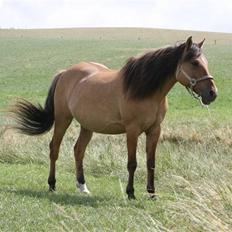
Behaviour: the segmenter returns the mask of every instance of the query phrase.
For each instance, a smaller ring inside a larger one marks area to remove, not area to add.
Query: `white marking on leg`
[[[78,182],[77,183],[77,188],[79,188],[80,192],[88,194],[90,194],[90,191],[88,189],[86,184],[84,184],[86,183],[82,184]]]
[[[156,200],[157,200],[158,195],[154,193],[148,193],[149,199]]]

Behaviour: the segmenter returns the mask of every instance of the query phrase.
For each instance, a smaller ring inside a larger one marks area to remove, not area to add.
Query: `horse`
[[[76,184],[81,192],[89,194],[84,175],[83,161],[86,148],[91,139],[93,132],[105,134],[126,134],[128,159],[127,160],[128,180],[126,191],[129,199],[135,199],[134,188],[134,175],[137,165],[136,152],[138,137],[144,132],[146,136],[147,193],[150,198],[156,198],[154,181],[156,148],[161,132],[161,124],[164,119],[168,107],[167,94],[177,82],[186,87],[193,96],[200,98],[203,104],[208,105],[217,98],[217,89],[213,77],[209,73],[207,60],[202,51],[203,40],[199,43],[194,43],[191,36],[186,41],[151,51],[139,56],[129,58],[123,67],[119,70],[112,70],[102,64],[91,62],[81,62],[57,74],[50,87],[44,107],[39,104],[33,104],[23,99],[18,101],[12,111],[15,122],[15,128],[26,135],[38,135],[49,131],[54,123],[54,130],[50,145],[50,168],[48,180],[49,190],[56,191],[56,163],[62,138],[74,117],[80,124],[80,132],[74,148],[74,153],[76,169]]]

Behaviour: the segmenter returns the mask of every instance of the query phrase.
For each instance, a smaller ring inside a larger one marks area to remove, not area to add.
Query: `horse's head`
[[[202,47],[204,40],[199,43],[192,43],[192,37],[189,37],[185,43],[183,44],[184,48],[180,61],[177,67],[176,74],[176,78],[178,82],[185,86],[194,97],[200,96],[203,103],[207,105],[216,99],[217,95],[217,89],[212,76],[209,73],[208,67],[208,63],[206,57],[202,53]]]

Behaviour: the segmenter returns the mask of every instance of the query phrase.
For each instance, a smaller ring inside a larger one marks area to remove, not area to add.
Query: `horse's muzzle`
[[[204,93],[201,95],[203,104],[208,105],[216,99],[217,95],[218,95],[217,90],[213,89],[212,89],[208,92]]]

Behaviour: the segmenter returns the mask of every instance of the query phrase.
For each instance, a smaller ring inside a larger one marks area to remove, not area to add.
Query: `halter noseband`
[[[214,79],[213,76],[209,75],[206,75],[200,78],[196,79],[191,77],[185,72],[181,66],[178,66],[176,72],[176,80],[181,71],[182,72],[184,76],[189,82],[189,86],[186,86],[186,88],[190,94],[192,96],[201,102],[202,105],[204,105],[201,100],[200,95],[196,94],[193,90],[194,86],[196,86],[198,82],[205,80],[212,80]]]

